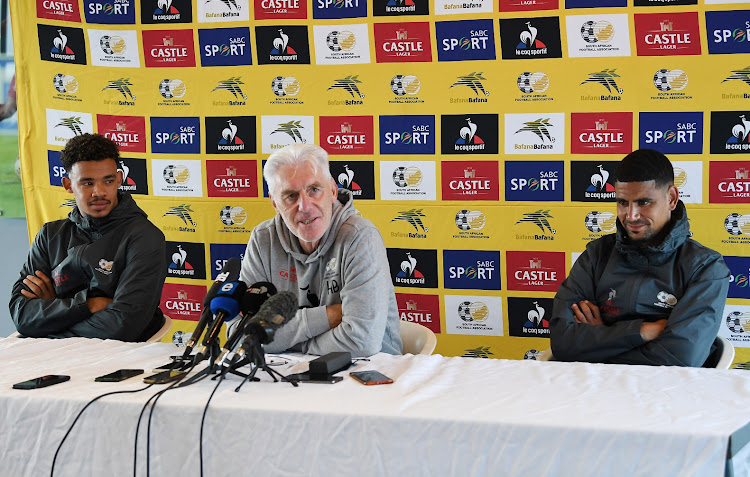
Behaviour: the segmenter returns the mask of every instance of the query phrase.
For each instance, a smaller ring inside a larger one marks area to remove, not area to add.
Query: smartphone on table
[[[350,372],[349,375],[356,380],[363,384],[367,385],[388,384],[393,383],[392,379],[377,371],[373,370],[366,371],[362,371]]]
[[[64,375],[48,375],[28,380],[23,382],[17,383],[13,385],[13,389],[21,389],[25,390],[32,389],[36,389],[45,387],[64,382],[70,380],[70,376]]]
[[[101,376],[95,378],[95,382],[118,382],[144,373],[144,369],[121,369],[114,372]]]
[[[186,375],[187,375],[187,371],[171,370],[167,370],[144,378],[143,381],[148,384],[163,384],[171,382],[181,378]]]

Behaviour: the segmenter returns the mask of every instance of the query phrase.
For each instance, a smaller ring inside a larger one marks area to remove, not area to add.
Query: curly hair
[[[101,135],[85,133],[85,134],[73,137],[67,143],[61,154],[61,161],[66,171],[70,173],[74,164],[80,161],[100,161],[106,159],[112,159],[118,163],[120,156],[117,144],[111,140]]]

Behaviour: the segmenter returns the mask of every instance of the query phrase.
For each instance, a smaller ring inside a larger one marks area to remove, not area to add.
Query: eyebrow
[[[78,182],[89,181],[96,180],[96,178],[92,177],[83,177],[78,179]],[[116,176],[116,174],[109,174],[105,176],[101,179],[108,179],[115,178]]]
[[[289,194],[289,193],[298,192],[299,189],[295,190],[291,189],[283,189],[281,192],[281,196],[285,196]],[[322,183],[315,182],[313,183],[308,185],[303,188],[306,189],[313,187],[322,187]]]

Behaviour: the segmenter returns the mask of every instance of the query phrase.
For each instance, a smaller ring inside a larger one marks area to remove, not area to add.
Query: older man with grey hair
[[[241,280],[248,284],[264,281],[271,282],[279,290],[286,290],[297,294],[301,307],[294,319],[276,332],[274,341],[264,348],[269,352],[279,352],[289,349],[319,355],[337,351],[349,351],[354,356],[367,356],[380,352],[398,354],[402,352],[398,311],[384,244],[378,229],[369,221],[357,215],[350,191],[338,188],[330,173],[327,153],[317,145],[299,144],[286,147],[269,156],[263,171],[276,216],[257,225],[252,232],[242,263]]]

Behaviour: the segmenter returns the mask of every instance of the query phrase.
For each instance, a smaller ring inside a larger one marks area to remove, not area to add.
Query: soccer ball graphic
[[[356,42],[355,36],[350,31],[332,31],[327,35],[326,42],[329,49],[334,52],[339,52],[343,50],[349,50],[353,48]]]
[[[238,225],[242,225],[246,222],[247,218],[247,214],[244,208],[240,207],[224,206],[220,213],[220,218],[222,222],[227,226]]]
[[[614,34],[614,27],[609,22],[601,20],[603,21],[587,21],[582,25],[580,30],[582,38],[588,43],[606,42],[611,40]]]
[[[750,216],[744,216],[738,213],[732,213],[725,218],[724,224],[726,231],[732,235],[738,236],[745,234],[746,230],[750,217]],[[750,233],[749,229],[747,233]]]
[[[393,182],[399,187],[410,187],[418,186],[421,182],[422,178],[421,171],[415,167],[397,167],[393,173]]]
[[[750,313],[745,313],[737,311],[733,311],[727,316],[726,321],[727,326],[731,332],[736,333],[741,333],[750,332]]]
[[[181,98],[185,95],[186,91],[186,86],[181,80],[177,79],[172,80],[168,79],[165,79],[160,82],[159,87],[160,94],[166,99]]]
[[[653,79],[655,87],[658,89],[665,92],[671,90],[671,85],[669,84],[669,80],[668,75],[670,71],[666,69],[659,69],[654,75]]]
[[[408,94],[413,95],[417,94],[421,87],[421,82],[415,75],[395,75],[391,81],[391,89],[396,95],[401,96]]]
[[[186,166],[180,165],[167,165],[163,171],[163,177],[166,182],[171,185],[175,185],[179,183],[183,183],[187,181],[190,175],[189,171]]]
[[[654,74],[653,81],[656,88],[663,92],[672,91],[670,90],[679,91],[684,90],[688,83],[688,79],[687,75],[684,71],[677,69],[672,70],[664,69],[660,69]]]
[[[535,90],[531,84],[531,72],[525,72],[518,76],[517,85],[520,91],[527,94],[532,92]]]
[[[586,21],[581,27],[581,35],[584,40],[589,43],[596,43],[598,40],[595,33],[594,28],[596,21]]]
[[[616,227],[613,213],[609,212],[603,212],[593,211],[588,213],[585,219],[585,225],[588,230],[593,233],[599,233],[603,232],[608,233],[614,232]]]

